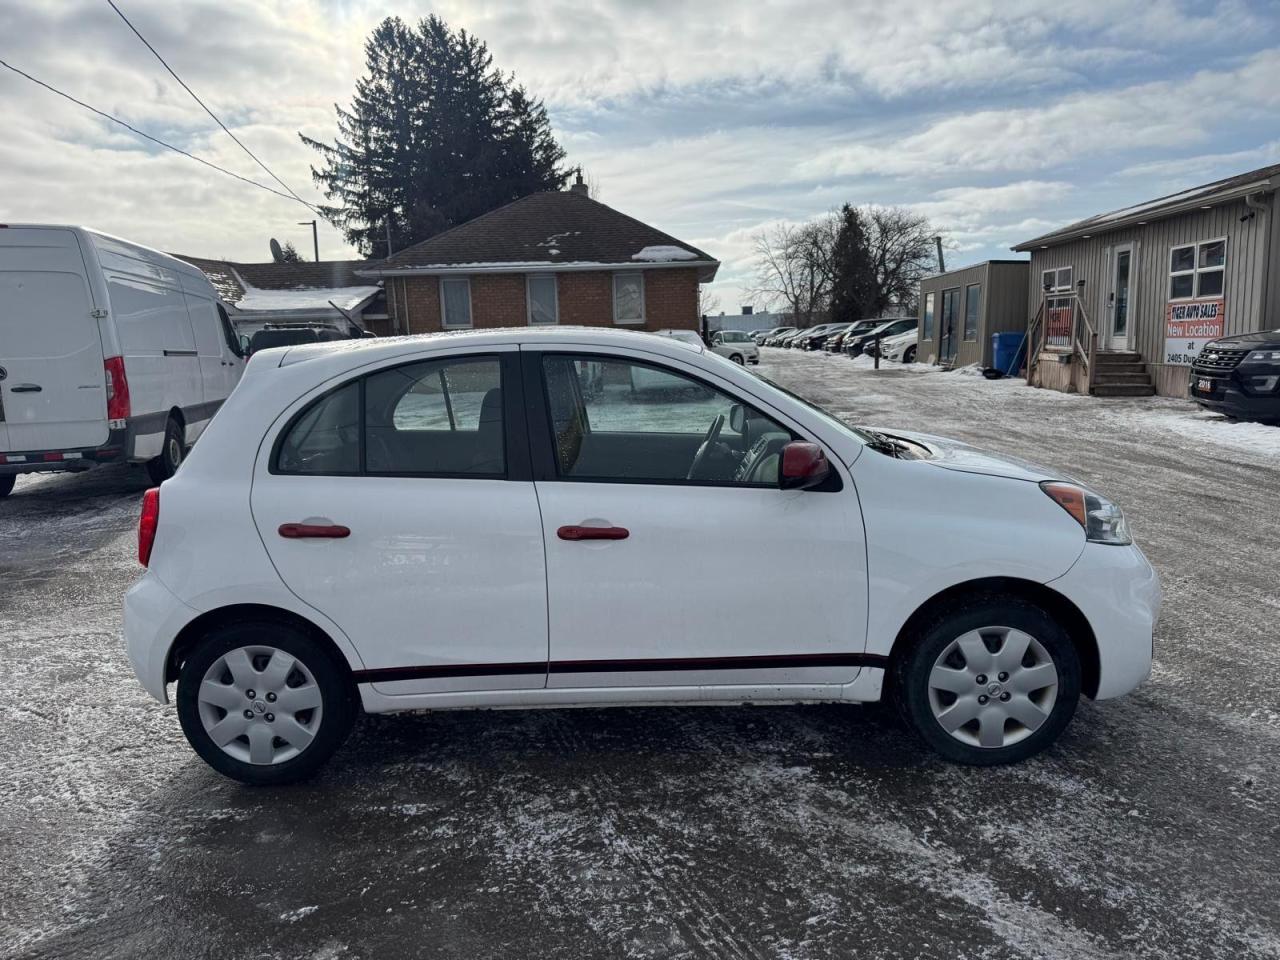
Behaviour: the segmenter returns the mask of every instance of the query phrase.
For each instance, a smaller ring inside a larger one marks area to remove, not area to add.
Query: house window
[[[1042,289],[1048,292],[1063,292],[1070,291],[1072,286],[1073,272],[1071,266],[1042,271]]]
[[[441,280],[442,324],[445,328],[460,328],[472,326],[470,283],[468,278],[447,278]]]
[[[1170,258],[1169,300],[1221,297],[1224,289],[1226,239],[1221,238],[1172,248]]]
[[[981,290],[980,285],[975,284],[966,286],[965,295],[965,306],[963,340],[968,341],[976,341],[978,336],[979,308]]]
[[[644,322],[644,291],[643,276],[639,271],[613,274],[613,290],[614,322],[618,324],[639,324]]]
[[[552,325],[558,322],[557,284],[555,275],[528,276],[527,283],[528,323],[532,325]]]
[[[929,340],[933,339],[934,308],[935,304],[935,293],[928,293],[925,298],[923,325],[923,339]]]

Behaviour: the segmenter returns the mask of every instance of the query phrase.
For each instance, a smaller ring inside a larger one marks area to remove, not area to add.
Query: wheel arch
[[[1085,614],[1068,598],[1042,583],[1011,577],[991,577],[976,579],[953,585],[930,597],[910,615],[899,630],[890,651],[888,668],[885,675],[886,687],[891,687],[897,675],[897,665],[919,633],[923,625],[952,603],[979,595],[997,595],[1018,597],[1043,608],[1065,629],[1079,655],[1081,667],[1081,691],[1091,698],[1096,696],[1100,680],[1100,658],[1096,636]]]
[[[179,631],[170,647],[165,663],[165,683],[177,681],[183,663],[201,639],[211,630],[236,623],[274,623],[292,626],[306,633],[327,651],[348,679],[352,696],[357,696],[357,688],[352,675],[352,665],[342,650],[325,631],[308,619],[293,611],[265,604],[246,603],[226,606],[203,612],[188,623]]]

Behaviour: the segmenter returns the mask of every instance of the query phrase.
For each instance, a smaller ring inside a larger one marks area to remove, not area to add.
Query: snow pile
[[[668,245],[645,246],[639,253],[633,255],[631,259],[636,261],[655,262],[662,262],[692,260],[696,260],[699,255],[680,247]]]
[[[352,310],[381,291],[377,285],[357,286],[279,289],[267,289],[254,287],[237,273],[237,278],[245,293],[234,305],[241,311],[272,312],[299,311],[332,311],[331,301],[344,311]]]

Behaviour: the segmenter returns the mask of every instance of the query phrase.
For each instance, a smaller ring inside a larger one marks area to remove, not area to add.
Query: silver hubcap
[[[934,663],[929,679],[929,701],[935,719],[952,737],[968,745],[996,749],[1014,744],[1033,734],[1048,719],[1058,696],[1058,674],[1051,657],[1040,642],[1026,633],[1008,627],[992,626],[970,631],[951,642]]]
[[[322,718],[322,697],[314,677],[304,664],[286,652],[270,646],[246,646],[230,651],[212,664],[202,680],[197,700],[200,717],[205,730],[219,748],[237,760],[258,765],[278,764],[294,758],[309,746],[319,729]]]
[[[182,458],[182,447],[180,442],[175,438],[170,438],[168,451],[170,462],[175,470],[181,464]]]

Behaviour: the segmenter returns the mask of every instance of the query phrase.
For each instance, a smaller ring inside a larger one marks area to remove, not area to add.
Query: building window
[[[468,278],[446,278],[441,280],[442,325],[446,328],[460,328],[472,326],[470,283]]]
[[[981,288],[978,284],[966,286],[965,295],[965,306],[963,340],[968,341],[976,341],[978,336],[979,308]]]
[[[1226,238],[1221,238],[1172,248],[1170,258],[1169,300],[1221,297],[1224,289]]]
[[[557,284],[555,275],[528,276],[527,283],[528,320],[529,325],[552,325],[558,322]]]
[[[1070,291],[1072,286],[1073,272],[1071,265],[1055,269],[1047,270],[1042,273],[1042,289],[1047,292],[1063,292]]]
[[[923,321],[923,339],[930,341],[933,337],[934,310],[935,300],[935,293],[928,293],[925,298],[924,314]]]
[[[644,292],[643,275],[637,271],[613,274],[613,292],[614,322],[618,324],[640,324],[644,322]]]

